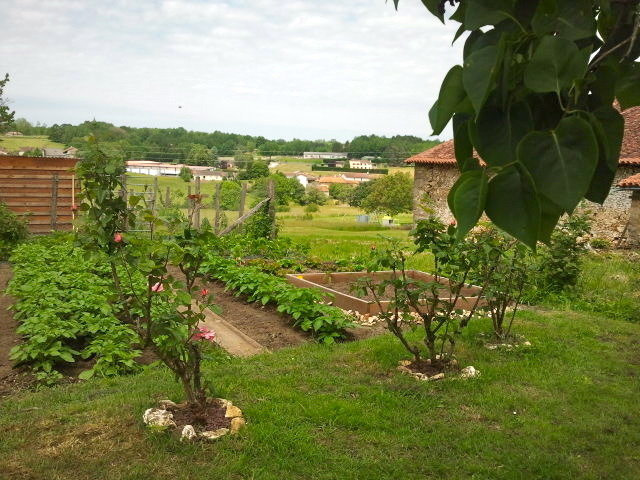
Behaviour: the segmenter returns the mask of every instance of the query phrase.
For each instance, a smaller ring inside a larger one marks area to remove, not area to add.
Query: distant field
[[[18,152],[22,147],[47,148],[58,148],[62,149],[66,147],[63,144],[51,141],[47,136],[21,136],[17,137],[0,135],[0,148],[12,152]]]

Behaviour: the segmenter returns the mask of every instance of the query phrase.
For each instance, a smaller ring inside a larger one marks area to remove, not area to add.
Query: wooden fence
[[[29,228],[30,233],[46,233],[59,230],[71,230],[74,213],[71,208],[75,201],[78,184],[72,171],[79,159],[65,158],[44,158],[13,156],[0,156],[0,200],[8,206],[10,210],[18,214],[28,216]]]

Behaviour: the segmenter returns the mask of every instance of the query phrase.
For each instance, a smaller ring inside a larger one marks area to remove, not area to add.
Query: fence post
[[[159,191],[158,178],[156,175],[154,178],[151,203],[152,201],[152,211],[154,215],[156,214],[157,210],[157,199]]]
[[[215,189],[215,194],[214,207],[215,211],[214,226],[214,231],[216,234],[220,231],[221,215],[221,183],[217,183]]]
[[[194,203],[192,198],[191,197],[192,193],[191,184],[189,184],[187,190],[187,215],[190,221],[194,220],[193,219],[192,214],[193,216],[193,205]]]
[[[201,188],[200,177],[195,177],[195,194],[198,195],[194,208],[195,208],[194,217],[195,228],[198,229],[200,228],[200,212],[202,205],[202,200],[200,196],[201,192]]]
[[[273,179],[269,179],[268,184],[268,196],[269,200],[268,205],[268,215],[270,222],[270,226],[269,239],[275,239],[277,234],[276,221],[276,203],[275,182]]]
[[[59,178],[58,174],[54,174],[52,177],[51,207],[50,214],[51,230],[57,230],[57,212],[58,190]]]

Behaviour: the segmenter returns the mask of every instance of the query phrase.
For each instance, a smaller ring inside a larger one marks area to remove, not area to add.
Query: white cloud
[[[450,46],[455,26],[443,26],[416,1],[404,0],[398,12],[383,1],[353,0],[348,2],[255,0],[204,1],[198,0],[81,1],[77,0],[23,0],[4,5],[0,24],[5,40],[0,46],[0,73],[7,70],[13,77],[5,90],[19,116],[48,123],[76,123],[93,117],[120,125],[178,127],[208,131],[214,129],[274,137],[332,137],[344,140],[356,134],[413,134],[428,137],[427,111],[435,99],[445,72],[461,59],[460,45]]]

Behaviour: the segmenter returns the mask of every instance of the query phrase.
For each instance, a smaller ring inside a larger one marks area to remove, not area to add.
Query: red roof
[[[619,164],[622,166],[640,166],[640,107],[632,107],[621,113],[625,119],[625,128],[621,152],[621,156]],[[454,146],[453,140],[449,140],[405,160],[405,163],[412,164],[447,165],[456,165]]]
[[[632,176],[622,180],[618,182],[617,186],[623,188],[640,188],[640,173],[639,173]]]

